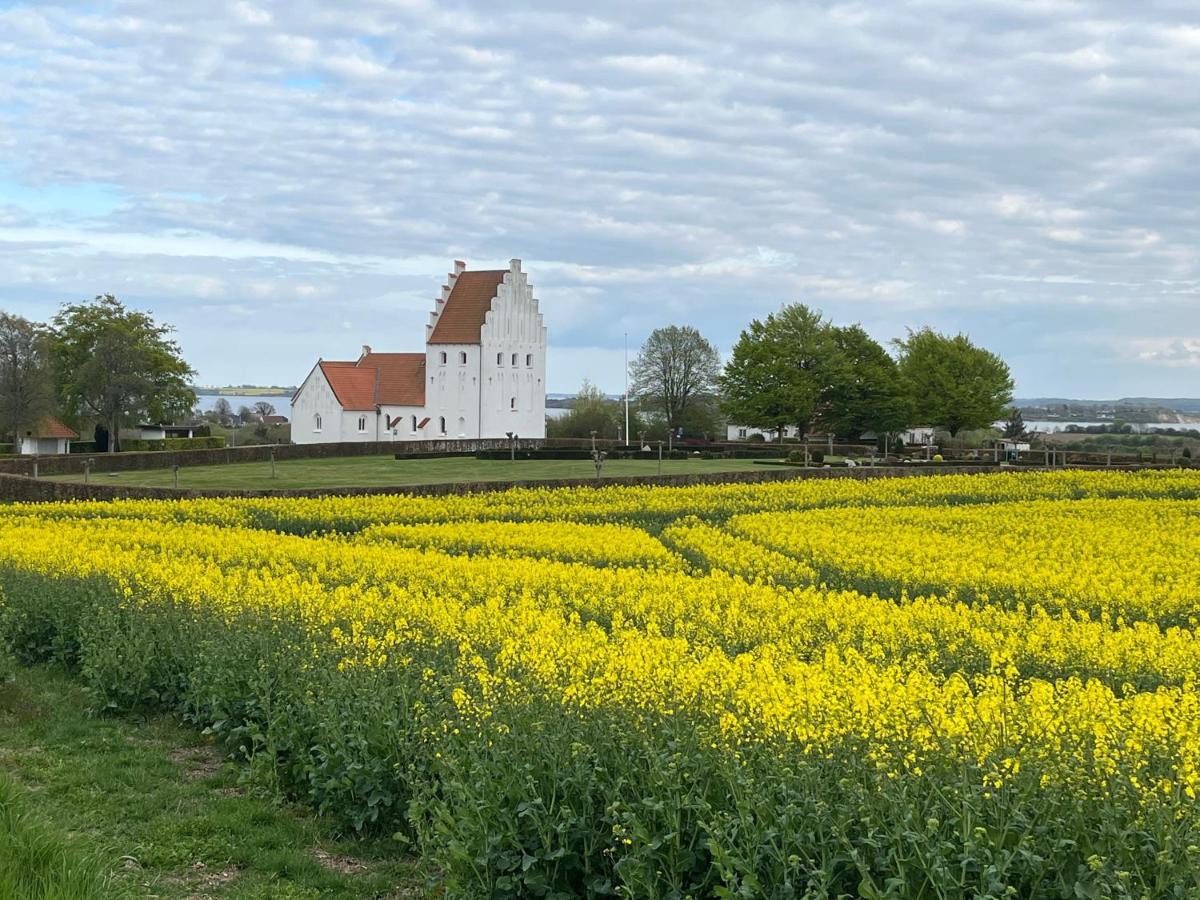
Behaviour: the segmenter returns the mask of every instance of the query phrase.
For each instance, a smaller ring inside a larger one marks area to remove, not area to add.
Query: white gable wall
[[[546,329],[526,273],[520,271],[520,260],[513,260],[481,329],[482,368],[481,423],[480,437],[498,438],[511,431],[523,437],[540,438],[545,437],[545,403]]]
[[[292,405],[291,440],[296,444],[327,443],[357,439],[343,437],[343,424],[348,415],[344,412],[319,365],[314,367],[295,395]],[[320,419],[319,428],[317,422],[318,415]]]

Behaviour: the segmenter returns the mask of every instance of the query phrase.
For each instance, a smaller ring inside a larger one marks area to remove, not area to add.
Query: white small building
[[[907,428],[899,434],[900,439],[906,446],[917,445],[932,445],[935,441],[935,427],[928,425],[915,425]]]
[[[547,338],[543,318],[520,259],[512,259],[509,269],[468,271],[464,263],[456,260],[427,323],[424,353],[378,353],[365,344],[357,361],[318,361],[292,398],[291,438],[294,443],[425,440],[430,439],[502,438],[511,433],[530,438],[545,437],[545,377]]]
[[[52,455],[70,453],[70,440],[78,438],[78,434],[56,419],[50,418],[44,420],[35,428],[28,430],[19,440],[18,453],[24,455]]]
[[[171,438],[193,438],[203,426],[195,425],[170,425],[151,423],[141,423],[134,426],[119,429],[119,438],[123,440],[139,440],[156,441]]]
[[[756,436],[768,442],[779,441],[780,437],[778,430],[762,429],[744,425],[727,424],[727,441],[743,441]],[[792,438],[797,437],[799,433],[797,428],[793,426],[784,426],[784,438]]]

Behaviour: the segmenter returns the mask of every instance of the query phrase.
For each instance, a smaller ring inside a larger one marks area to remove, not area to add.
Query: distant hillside
[[[1193,422],[1200,413],[1200,398],[1168,398],[1134,397],[1106,400],[1043,397],[1043,398],[1014,398],[1014,404],[1027,419],[1041,419],[1067,422],[1094,419],[1104,420],[1117,419],[1132,423],[1154,423]]]
[[[192,390],[198,395],[254,396],[275,397],[292,396],[296,393],[297,387],[243,385],[218,387],[208,386],[193,386]]]

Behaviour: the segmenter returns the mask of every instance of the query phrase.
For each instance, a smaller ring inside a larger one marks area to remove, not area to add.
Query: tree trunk
[[[112,416],[109,421],[108,450],[109,453],[115,453],[117,450],[117,416]]]

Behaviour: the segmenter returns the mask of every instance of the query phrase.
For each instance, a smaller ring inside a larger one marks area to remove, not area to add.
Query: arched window
[[[367,416],[360,416],[358,422],[358,429],[360,433],[365,433],[367,430]]]
[[[444,416],[439,418],[439,426],[441,434],[446,434],[446,420]]]
[[[445,365],[447,362],[447,354],[445,351],[441,351],[439,358],[440,364]]]
[[[532,367],[533,363],[533,354],[526,354],[525,363],[527,367]]]
[[[518,354],[514,352],[511,356],[511,365],[516,366],[518,363]]]
[[[496,355],[496,363],[499,367],[503,365],[503,353],[499,351]]]
[[[467,362],[467,353],[464,351],[459,351],[459,364],[464,366]]]
[[[516,410],[516,396],[510,398],[510,410]]]
[[[411,429],[414,434],[418,431],[418,423],[417,416],[413,415],[411,418]]]
[[[465,417],[458,417],[458,433],[460,437],[465,435]]]
[[[316,414],[314,417],[314,431],[319,433],[322,429],[322,418],[320,414]]]

